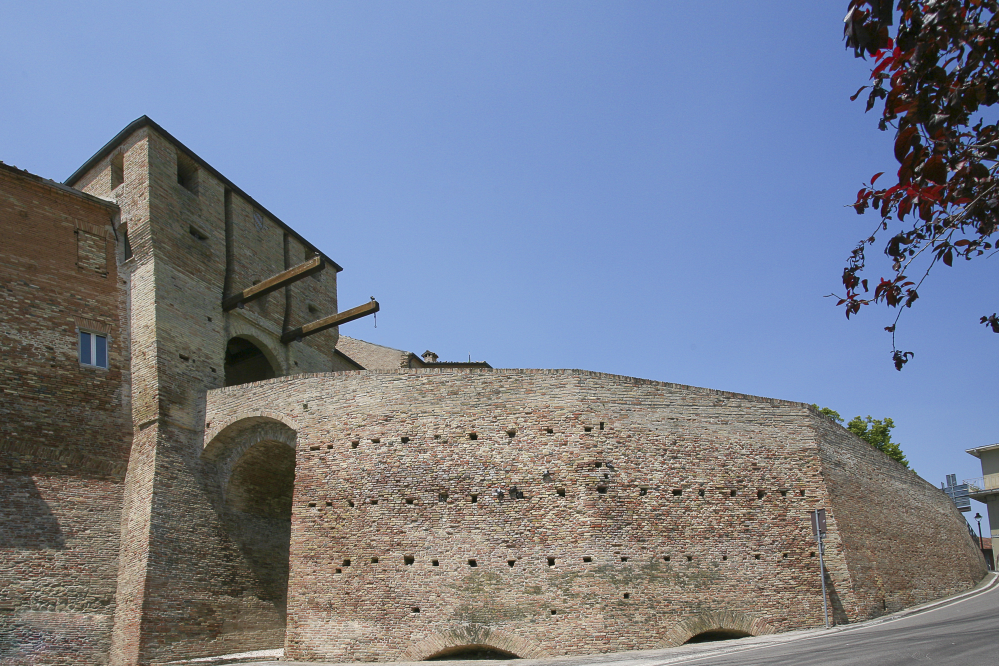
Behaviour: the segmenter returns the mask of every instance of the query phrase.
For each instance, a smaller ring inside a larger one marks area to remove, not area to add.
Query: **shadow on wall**
[[[60,550],[65,548],[65,540],[58,521],[38,489],[33,477],[25,475],[0,475],[0,549],[41,550],[53,549]]]
[[[237,545],[252,576],[252,581],[244,581],[260,600],[273,604],[281,625],[285,623],[289,571],[292,495],[294,483],[295,451],[283,442],[263,441],[247,450],[233,469],[226,492],[225,528],[228,535]]]

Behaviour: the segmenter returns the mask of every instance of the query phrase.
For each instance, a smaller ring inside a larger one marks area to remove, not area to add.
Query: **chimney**
[[[422,354],[422,358],[424,362],[429,364],[438,362],[438,355],[431,351],[427,350]]]

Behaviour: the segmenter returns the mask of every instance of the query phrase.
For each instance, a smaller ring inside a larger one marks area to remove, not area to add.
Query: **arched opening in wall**
[[[238,631],[244,634],[244,644],[265,647],[279,647],[283,645],[286,625],[292,500],[295,469],[295,451],[287,443],[263,439],[245,451],[232,468],[226,490],[225,530],[243,555],[232,593],[239,596],[240,615]]]
[[[686,641],[685,644],[707,642],[732,640],[752,636],[749,633],[737,630],[731,630],[717,629],[702,632],[693,636]]]
[[[234,337],[227,342],[224,367],[225,386],[232,386],[274,378],[277,374],[273,366],[261,349],[248,339],[241,337]]]
[[[424,661],[474,660],[497,660],[520,659],[518,655],[486,645],[463,645],[448,648],[425,658]]]

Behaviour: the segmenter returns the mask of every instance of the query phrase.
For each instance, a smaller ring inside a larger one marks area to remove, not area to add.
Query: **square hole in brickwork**
[[[703,498],[705,495],[705,490],[702,488],[698,490],[698,496]]]
[[[178,354],[179,358],[185,362],[190,361],[190,356],[189,356],[182,354]]]
[[[421,611],[422,610],[418,607],[412,607],[412,613],[417,614],[419,614]]]
[[[566,497],[566,493],[565,488],[560,487],[555,489],[558,496],[562,497]]]
[[[816,553],[814,551],[809,553],[809,557],[810,557],[814,558],[816,555]]]
[[[516,430],[514,429],[509,429],[505,431],[509,438],[513,438],[516,434]]]
[[[672,495],[675,496],[682,496],[682,489],[676,489],[672,490]]]
[[[477,503],[478,501],[478,495],[476,494],[471,494],[470,497],[470,503]]]
[[[735,489],[731,489],[730,492],[730,496],[733,497],[737,496],[737,490]]]
[[[686,559],[689,563],[690,562],[693,560],[693,556],[691,555],[686,555]]]
[[[779,491],[782,497],[786,497],[788,492],[786,489],[782,489]]]
[[[786,553],[782,553],[782,559],[787,559],[788,557],[788,553],[784,552]]]
[[[603,465],[603,463],[601,462],[594,462],[595,468],[601,468]]]
[[[477,567],[477,561],[474,559],[468,559],[468,566],[471,567]]]
[[[721,559],[723,560],[721,561],[727,561],[727,555],[723,555]]]
[[[303,411],[308,411],[309,409],[309,404],[307,403],[303,403],[302,406]]]
[[[319,313],[319,308],[310,302],[307,306],[308,311],[311,315],[315,315]]]
[[[373,564],[377,564],[379,562],[379,558],[376,556],[370,558],[370,562]]]
[[[415,557],[411,555],[405,555],[404,558],[404,564],[408,566],[413,565],[415,561]]]
[[[438,501],[442,503],[447,501],[449,496],[447,492],[440,492],[438,495]]]
[[[599,430],[601,430],[601,431],[605,429],[605,422],[599,422]]]
[[[590,556],[584,556],[581,560],[585,563],[591,563],[592,561],[592,557]]]
[[[353,501],[349,499],[345,501],[350,508],[354,508],[355,505]]]
[[[124,154],[120,152],[112,156],[110,163],[111,188],[114,189],[124,183]]]
[[[377,505],[379,501],[378,499],[370,499],[369,501],[372,506]]]
[[[351,560],[349,559],[344,559],[342,565],[345,568],[351,566]]]
[[[603,476],[604,479],[609,479],[609,475],[608,473],[604,473]]]
[[[669,562],[671,561],[671,557],[668,555],[664,555],[663,558],[664,562]]]
[[[404,502],[408,505],[413,505],[415,501],[415,498],[406,498]]]
[[[410,442],[410,438],[408,436],[405,436],[401,437],[401,442],[404,444],[406,444]]]
[[[315,507],[317,506],[316,502],[309,502],[308,505],[310,507]]]
[[[432,566],[436,567],[439,566],[439,560],[435,559],[432,559],[431,562]]]
[[[359,441],[357,440],[352,440],[351,443],[351,448],[354,449],[358,448],[359,444]]]
[[[321,449],[321,446],[319,445],[313,445],[309,447],[310,451],[316,451]]]
[[[799,491],[799,495],[803,497],[805,496],[805,491],[806,490],[802,489]]]
[[[754,558],[755,560],[759,560],[761,559],[761,555],[759,554],[754,554]]]
[[[437,434],[436,434],[432,437],[436,440],[440,440],[441,439],[441,435]]]
[[[625,599],[629,599],[630,597],[630,593],[625,592],[624,594],[623,592],[623,598]]]
[[[556,557],[547,557],[547,564],[550,568],[551,567],[555,566],[556,561]]]
[[[639,495],[642,496],[646,496],[648,493],[648,488],[642,487],[640,488],[639,489]]]
[[[757,494],[757,498],[761,500],[766,496],[766,492],[763,490],[758,490]]]
[[[189,225],[189,234],[196,239],[200,241],[207,241],[209,237],[208,234],[202,231],[193,225]]]
[[[374,444],[379,444],[380,442],[380,438],[372,438],[371,441]]]
[[[183,187],[194,194],[198,194],[198,165],[189,157],[185,153],[177,152],[177,182]]]
[[[557,615],[557,610],[555,609],[551,609],[550,612],[551,615]]]
[[[607,492],[607,487],[605,486],[597,486],[597,490],[598,494],[606,494]]]
[[[542,479],[543,482],[552,482],[552,477],[550,473],[546,470],[543,474]]]
[[[329,450],[334,448],[334,446],[331,442],[331,444],[327,444],[326,448]]]
[[[553,434],[554,432],[555,431],[551,428],[547,428],[546,431],[547,434]]]
[[[335,574],[342,574],[342,570],[340,568],[336,568],[335,570]]]
[[[476,432],[469,432],[468,435],[469,440],[477,440],[478,436]]]
[[[515,566],[516,562],[516,560],[511,560],[513,559],[509,560],[508,559],[507,563],[510,568],[512,568]]]
[[[621,562],[628,562],[629,558],[627,556],[623,556],[619,558]]]
[[[592,428],[591,426],[588,426],[584,427],[584,432],[588,432],[586,433],[592,432]]]
[[[325,506],[330,507],[332,507],[333,504],[332,501],[325,501]]]

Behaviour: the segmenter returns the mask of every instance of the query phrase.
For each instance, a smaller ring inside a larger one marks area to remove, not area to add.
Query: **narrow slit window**
[[[79,344],[79,352],[80,364],[107,369],[108,367],[108,349],[107,336],[91,332],[84,331],[80,331]]]
[[[124,154],[119,152],[112,157],[110,164],[111,188],[115,189],[124,182]]]

